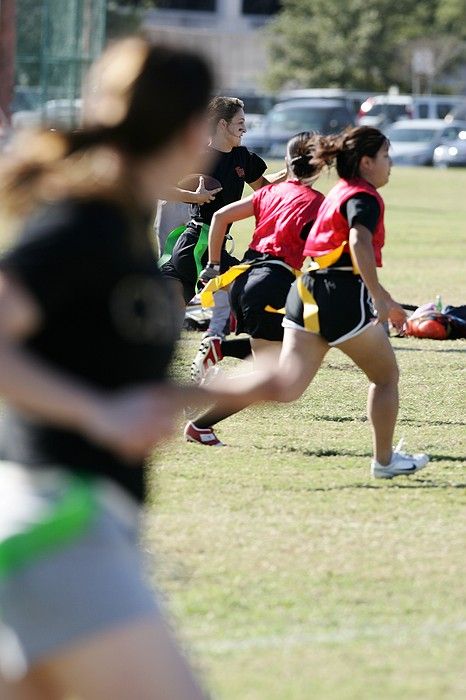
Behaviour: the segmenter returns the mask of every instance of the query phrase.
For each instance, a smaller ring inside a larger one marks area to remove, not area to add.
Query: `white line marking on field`
[[[327,644],[338,643],[342,644],[365,639],[390,639],[395,645],[408,640],[447,636],[454,632],[466,632],[466,620],[455,623],[440,625],[425,625],[417,627],[407,626],[371,626],[351,628],[339,628],[332,631],[326,631],[306,632],[282,635],[259,636],[249,638],[227,639],[204,641],[193,641],[195,650],[199,652],[222,654],[234,651],[245,651],[263,649],[285,648],[311,644]]]

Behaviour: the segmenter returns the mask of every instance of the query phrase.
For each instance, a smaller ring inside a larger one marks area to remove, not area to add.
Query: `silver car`
[[[443,120],[415,119],[417,120],[404,120],[394,124],[385,131],[386,135],[390,141],[392,162],[396,165],[416,165],[429,166],[433,164],[435,148],[456,140],[461,132],[466,130],[466,121],[455,121],[447,123]]]
[[[466,167],[466,130],[461,132],[460,133],[458,139],[437,147],[434,152],[433,161],[433,165],[440,168],[457,167]]]

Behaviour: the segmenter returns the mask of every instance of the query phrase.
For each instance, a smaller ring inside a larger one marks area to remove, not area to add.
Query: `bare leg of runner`
[[[13,684],[7,683],[0,675],[0,698],[3,700],[64,700],[63,693],[58,693],[46,682],[40,676],[40,674],[31,672],[26,679],[20,682]]]
[[[260,360],[261,355],[264,353],[269,360],[275,359],[278,361],[280,354],[282,346],[281,341],[274,341],[252,338],[250,339],[253,355],[255,361]]]
[[[262,355],[269,364],[274,361],[278,364],[278,360],[280,355],[281,346],[281,342],[277,341],[270,341],[259,339],[252,339],[251,337],[250,341],[255,362],[260,362]],[[218,423],[235,414],[249,405],[249,403],[245,403],[243,407],[227,412],[218,410],[215,405],[192,421],[196,428],[203,430],[213,427]]]
[[[121,628],[108,631],[54,657],[37,669],[36,673],[50,682],[51,687],[60,688],[59,698],[75,697],[80,700],[169,700],[205,700],[206,698],[194,678],[186,662],[180,653],[165,623],[158,619],[146,619]],[[12,695],[10,700],[46,700],[42,695]],[[52,700],[56,696],[47,696],[47,700]]]
[[[289,382],[286,390],[281,399],[288,402],[296,400],[301,396],[309,385],[319,369],[326,354],[330,348],[328,344],[320,335],[290,328],[285,328],[282,351],[280,357],[279,371],[281,375],[287,377]]]
[[[346,354],[364,371],[371,383],[368,395],[368,404],[367,409],[373,432],[374,455],[376,460],[383,465],[389,464],[392,456],[393,439],[399,404],[398,393],[398,386],[399,372],[394,352],[385,331],[382,326],[377,324],[371,326],[360,335],[341,344],[339,348]]]

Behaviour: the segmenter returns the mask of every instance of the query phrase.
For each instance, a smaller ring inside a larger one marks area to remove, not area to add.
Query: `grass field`
[[[182,638],[214,697],[224,700],[376,700],[436,700],[466,697],[466,589],[465,585],[466,461],[465,343],[393,339],[402,374],[401,389],[402,403],[397,437],[405,436],[407,450],[425,450],[432,455],[432,466],[418,476],[377,483],[369,478],[370,436],[365,416],[366,380],[338,351],[332,350],[316,380],[301,400],[288,406],[258,406],[224,422],[218,432],[230,447],[216,450],[185,444],[180,437],[162,451],[154,465],[154,500],[148,520],[147,546],[157,553],[156,580],[167,594],[168,604]],[[383,194],[387,205],[388,240],[382,279],[393,295],[403,302],[422,303],[440,294],[447,303],[465,303],[466,171],[395,170]],[[174,372],[185,379],[200,336],[189,334],[182,339]],[[236,232],[241,247],[246,245],[251,230],[249,221]],[[324,191],[332,184],[324,177],[319,185]]]

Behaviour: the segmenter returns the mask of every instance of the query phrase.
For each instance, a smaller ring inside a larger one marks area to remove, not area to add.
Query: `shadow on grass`
[[[358,452],[332,448],[328,449],[322,448],[318,448],[313,450],[309,449],[304,449],[292,446],[287,446],[271,448],[270,445],[264,446],[254,445],[255,449],[275,449],[276,452],[294,453],[298,453],[305,457],[361,457],[371,459],[373,454],[369,451],[363,452]],[[449,455],[441,454],[435,454],[429,453],[431,462],[444,461],[460,463],[466,461],[466,456]]]
[[[377,484],[365,483],[360,483],[346,484],[337,486],[319,487],[305,487],[303,490],[310,492],[325,492],[349,490],[377,490],[385,486],[395,489],[466,489],[466,483],[453,483],[421,479],[410,476],[406,476],[391,480],[379,480]]]
[[[409,418],[399,418],[397,423],[402,424],[411,424],[417,427],[428,426],[466,426],[466,421],[433,420],[424,420]],[[366,423],[368,420],[366,416],[355,416],[357,417],[348,416],[315,415],[311,416],[313,421],[320,422],[333,422],[340,423],[353,422]]]
[[[456,348],[426,348],[418,347],[420,348],[408,347],[402,347],[397,345],[393,345],[394,350],[404,352],[420,352],[443,353],[466,353],[466,347]]]

